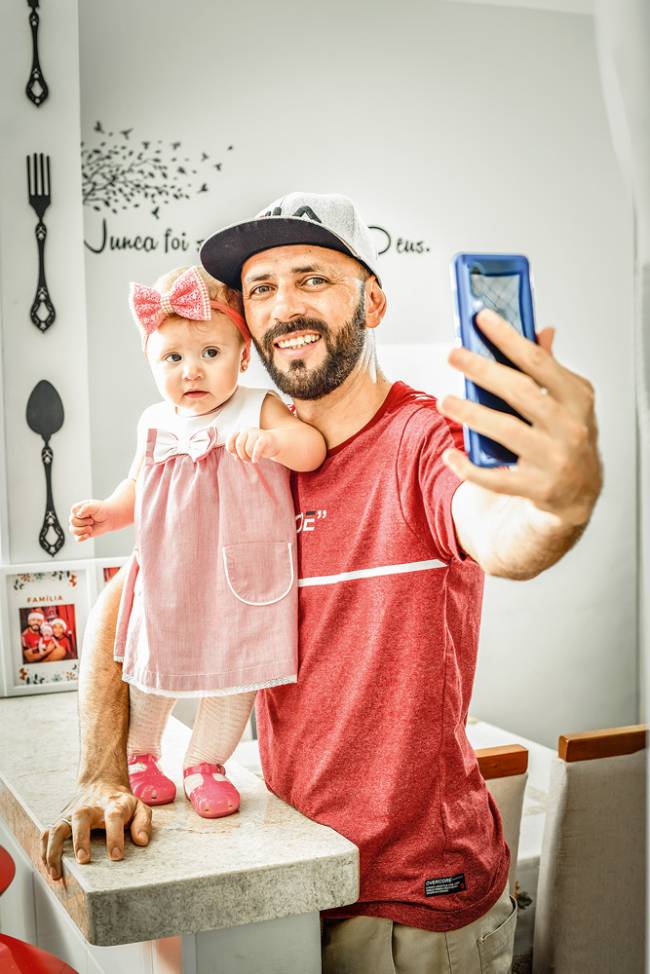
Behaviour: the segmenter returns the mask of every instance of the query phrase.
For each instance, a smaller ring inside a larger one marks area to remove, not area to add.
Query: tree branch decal
[[[147,209],[158,220],[160,208],[174,201],[189,200],[196,194],[208,192],[210,188],[210,178],[222,170],[222,162],[213,160],[208,152],[203,151],[197,161],[183,154],[181,141],[169,142],[131,139],[134,128],[105,132],[101,122],[97,121],[94,127],[92,141],[81,142],[82,186],[82,203],[97,212],[108,212],[115,214],[128,209]],[[234,147],[230,144],[225,151],[232,151]]]

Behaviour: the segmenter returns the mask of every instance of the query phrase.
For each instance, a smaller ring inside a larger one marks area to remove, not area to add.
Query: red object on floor
[[[49,953],[21,940],[0,933],[0,973],[5,974],[79,974],[63,961]],[[15,875],[15,864],[13,859],[6,849],[0,845],[0,894],[4,892],[11,883]]]
[[[0,933],[0,969],[3,974],[78,974],[75,970],[58,958],[23,941],[5,935]]]
[[[4,847],[0,846],[0,896],[7,889],[13,880],[15,875],[15,864],[13,859]]]

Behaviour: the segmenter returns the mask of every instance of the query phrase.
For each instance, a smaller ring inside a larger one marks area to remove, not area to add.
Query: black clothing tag
[[[446,877],[434,878],[425,880],[424,887],[424,892],[427,897],[434,896],[445,895],[462,891],[466,889],[464,873],[461,873]]]

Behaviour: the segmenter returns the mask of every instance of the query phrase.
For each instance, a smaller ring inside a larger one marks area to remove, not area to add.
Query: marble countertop
[[[63,880],[53,883],[40,863],[40,833],[72,796],[78,760],[77,693],[73,692],[0,699],[0,814],[40,874],[91,944],[107,946],[199,932],[312,912],[354,902],[358,896],[358,848],[334,831],[311,821],[270,793],[261,778],[232,761],[227,766],[229,775],[241,794],[241,810],[235,815],[211,821],[199,818],[182,795],[181,774],[182,759],[190,730],[172,718],[165,733],[162,767],[177,784],[177,802],[153,809],[153,839],[146,849],[137,848],[127,839],[124,860],[114,863],[107,858],[102,832],[92,842],[92,862],[82,866],[73,859],[71,842],[66,842]]]

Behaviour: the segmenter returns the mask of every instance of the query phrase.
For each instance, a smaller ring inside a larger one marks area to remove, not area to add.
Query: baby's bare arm
[[[327,451],[326,443],[321,433],[313,427],[297,419],[277,396],[270,394],[265,398],[261,411],[260,428],[253,428],[232,434],[226,445],[230,453],[237,454],[242,460],[254,462],[261,459],[271,459],[295,471],[310,471],[319,467],[325,458]]]
[[[78,542],[112,531],[119,530],[133,523],[135,502],[136,480],[126,479],[119,483],[111,495],[103,500],[91,499],[78,502],[71,507],[69,523],[71,532]]]
[[[136,491],[136,481],[128,478],[120,482],[113,492],[104,502],[109,508],[111,512],[112,525],[111,530],[118,530],[133,523]]]

